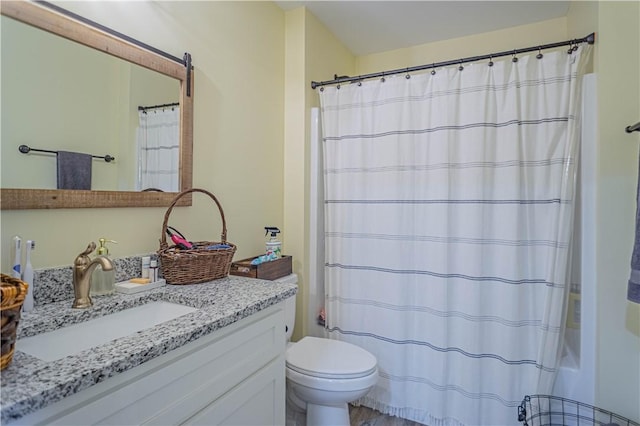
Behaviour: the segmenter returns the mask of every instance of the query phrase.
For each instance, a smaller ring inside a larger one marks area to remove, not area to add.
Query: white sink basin
[[[158,301],[135,307],[77,324],[71,325],[54,331],[16,340],[16,349],[46,361],[52,361],[76,354],[84,350],[101,345],[115,339],[123,337],[193,312],[198,309],[182,305],[163,301]]]

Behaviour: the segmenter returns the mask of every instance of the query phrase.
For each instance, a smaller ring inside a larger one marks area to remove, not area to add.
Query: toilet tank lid
[[[297,284],[298,282],[298,278],[297,274],[293,273],[277,279],[276,279],[273,281],[279,282],[283,282],[293,284]]]
[[[286,354],[286,363],[288,367],[301,373],[318,377],[337,378],[349,378],[364,377],[376,370],[377,360],[372,354],[360,347],[350,343],[329,339],[307,336],[289,347]]]

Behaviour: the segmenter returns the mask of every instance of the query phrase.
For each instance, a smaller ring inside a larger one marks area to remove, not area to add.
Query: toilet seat
[[[378,380],[378,373],[377,368],[370,374],[362,377],[341,379],[333,378],[323,378],[304,374],[296,371],[289,367],[286,367],[286,379],[292,383],[299,387],[304,387],[312,390],[315,392],[329,392],[334,397],[339,397],[340,392],[350,392],[359,391],[365,389],[370,389]]]
[[[286,354],[286,366],[290,369],[303,375],[312,377],[338,380],[363,378],[371,375],[377,371],[377,359],[367,351],[355,345],[345,342],[334,340],[307,336],[288,348]]]

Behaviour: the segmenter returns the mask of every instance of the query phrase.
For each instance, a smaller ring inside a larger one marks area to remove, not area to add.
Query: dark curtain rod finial
[[[631,133],[635,131],[636,131],[640,132],[640,122],[636,123],[636,124],[629,126],[626,127],[625,130],[627,133]]]

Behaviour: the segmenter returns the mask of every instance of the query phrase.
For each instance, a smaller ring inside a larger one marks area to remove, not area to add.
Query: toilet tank
[[[288,298],[284,301],[285,305],[284,308],[285,318],[286,332],[287,342],[289,342],[291,338],[294,328],[295,324],[296,308],[296,295]],[[274,280],[274,281],[291,283],[296,284],[298,283],[298,279],[297,274],[291,274],[284,277]]]

